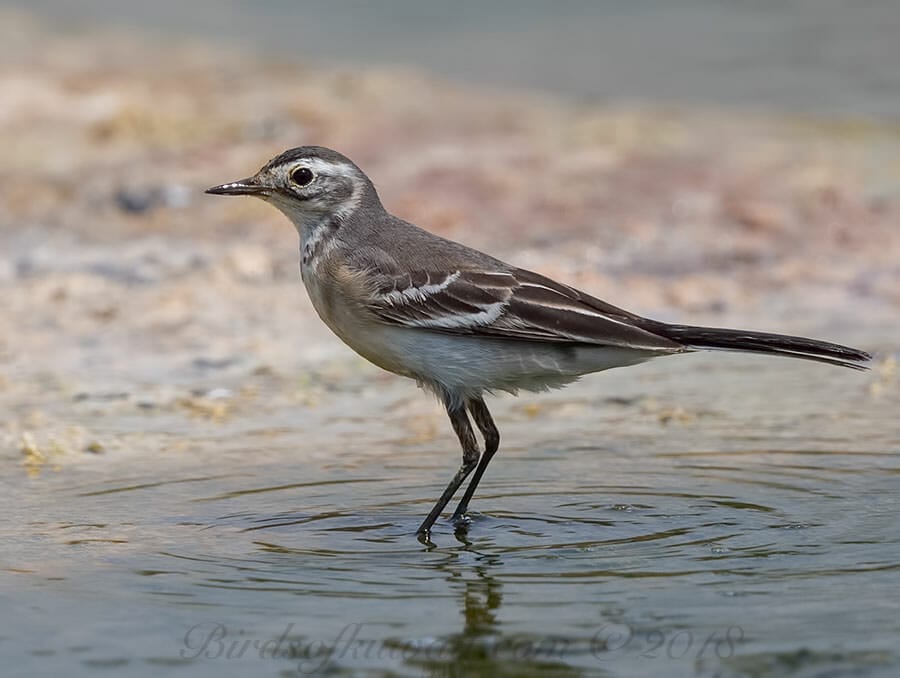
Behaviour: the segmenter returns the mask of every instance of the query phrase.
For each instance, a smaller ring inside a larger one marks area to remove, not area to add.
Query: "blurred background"
[[[539,89],[583,101],[631,101],[791,111],[823,115],[856,114],[896,118],[900,111],[900,75],[894,66],[900,62],[900,14],[893,0],[866,0],[852,4],[838,0],[788,0],[784,2],[741,2],[737,0],[638,0],[634,2],[570,0],[552,4],[535,0],[484,2],[465,0],[451,4],[410,0],[313,2],[239,0],[147,3],[86,0],[75,4],[58,0],[36,0],[26,5],[58,29],[73,31],[102,28],[141,29],[157,39],[199,37],[241,50],[306,64],[392,65],[410,66],[450,78],[505,88]]]
[[[298,655],[196,660],[197,629],[265,643],[283,636],[307,653],[335,643],[348,624],[366,624],[360,636],[385,652],[336,655],[319,663],[334,675],[750,675],[897,675],[899,541],[896,532],[900,436],[900,4],[893,0],[714,0],[385,2],[0,0],[0,509],[0,659],[20,675],[183,672],[187,675],[309,675]],[[492,400],[505,444],[476,496],[473,529],[461,534],[441,523],[435,550],[423,551],[411,534],[459,461],[442,409],[406,381],[383,373],[348,351],[318,320],[298,279],[297,234],[279,213],[257,200],[208,197],[205,187],[246,176],[282,150],[302,144],[328,145],[350,156],[372,177],[388,209],[428,229],[585,289],[612,303],[663,320],[806,334],[871,349],[877,358],[865,375],[785,360],[699,354],[594,376],[562,392]],[[566,642],[562,653],[545,651],[553,638]]]

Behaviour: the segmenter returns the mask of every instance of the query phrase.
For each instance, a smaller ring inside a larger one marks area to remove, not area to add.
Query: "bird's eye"
[[[312,182],[314,178],[313,172],[308,167],[299,167],[291,171],[290,175],[290,179],[293,184],[301,187],[306,186]]]

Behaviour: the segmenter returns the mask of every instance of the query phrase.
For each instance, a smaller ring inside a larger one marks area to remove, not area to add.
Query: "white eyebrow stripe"
[[[346,162],[333,162],[321,158],[311,157],[296,162],[295,167],[307,167],[315,173],[326,173],[355,178],[358,177],[358,170]]]
[[[441,283],[431,283],[417,287],[411,287],[401,290],[394,290],[381,296],[389,305],[401,304],[406,304],[412,302],[424,302],[428,297],[439,293],[445,289],[460,277],[460,271],[448,275]]]

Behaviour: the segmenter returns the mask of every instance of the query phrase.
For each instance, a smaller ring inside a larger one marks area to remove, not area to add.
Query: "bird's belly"
[[[402,349],[409,367],[422,379],[435,381],[448,390],[463,393],[479,393],[485,390],[500,390],[514,392],[520,390],[541,391],[566,385],[584,374],[641,362],[659,354],[615,347],[587,346],[545,342],[534,342],[453,335],[397,328],[393,333],[393,343]]]
[[[479,394],[484,391],[541,391],[565,386],[584,374],[642,362],[660,353],[613,347],[569,345],[442,334],[432,331],[372,324],[365,333],[349,335],[335,328],[336,333],[355,351],[383,369],[412,378],[437,390],[462,396]]]

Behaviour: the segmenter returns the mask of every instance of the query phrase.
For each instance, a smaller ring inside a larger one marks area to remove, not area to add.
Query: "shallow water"
[[[126,27],[155,32],[156,36],[201,36],[229,46],[264,52],[304,63],[400,64],[491,86],[539,89],[589,100],[634,100],[654,103],[797,111],[819,115],[871,115],[895,119],[900,109],[897,30],[900,25],[900,10],[895,0],[868,0],[860,4],[832,0],[749,3],[736,0],[643,0],[631,3],[584,0],[550,3],[540,1],[427,3],[416,1],[316,3],[281,0],[220,2],[213,0],[139,2],[119,0],[82,0],[76,4],[59,0],[0,0],[0,5],[25,6],[62,27]]]
[[[59,674],[324,675],[817,675],[854,669],[869,675],[896,675],[899,668],[900,542],[895,518],[900,494],[900,431],[897,376],[742,356],[696,355],[596,375],[562,392],[492,401],[504,441],[473,502],[474,519],[465,533],[440,520],[428,549],[415,540],[414,530],[459,463],[459,451],[440,409],[409,383],[348,362],[347,373],[306,405],[265,398],[219,420],[197,420],[103,393],[81,394],[68,404],[84,423],[128,442],[123,448],[25,474],[18,460],[3,459],[2,614],[0,654],[15,675]]]

